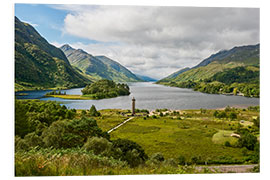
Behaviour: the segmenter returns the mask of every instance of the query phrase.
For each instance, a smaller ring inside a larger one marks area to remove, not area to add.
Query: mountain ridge
[[[15,91],[24,90],[55,88],[62,88],[81,87],[91,82],[71,66],[68,60],[65,55],[61,50],[54,46],[48,43],[48,41],[44,38],[29,24],[21,21],[15,16]]]
[[[131,82],[142,81],[142,80],[138,78],[138,77],[125,67],[123,66],[119,63],[107,57],[102,55],[100,56],[94,56],[85,51],[81,49],[75,49],[70,46],[71,45],[66,44],[60,47],[60,49],[64,52],[67,57],[67,58],[71,64],[72,65],[78,68],[84,73],[95,80],[104,79],[113,80],[119,82]]]
[[[254,45],[236,46],[231,49],[227,50],[222,50],[216,53],[211,55],[207,58],[201,61],[200,63],[193,67],[188,69],[187,68],[181,69],[160,80],[159,82],[169,81],[176,80],[176,79],[181,80],[181,75],[183,80],[184,81],[189,79],[183,77],[187,77],[185,76],[195,77],[194,79],[190,78],[191,81],[192,80],[199,80],[198,76],[199,77],[203,77],[202,73],[203,74],[208,73],[211,75],[209,76],[214,75],[209,73],[209,70],[214,73],[214,71],[221,71],[227,68],[233,68],[239,66],[247,66],[245,65],[259,66],[259,53],[260,44],[259,44]],[[197,78],[196,78],[195,74],[198,74]],[[204,67],[209,66],[206,68]]]

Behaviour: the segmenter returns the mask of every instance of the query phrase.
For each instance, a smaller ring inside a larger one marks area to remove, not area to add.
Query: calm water
[[[51,100],[58,101],[63,104],[69,108],[82,109],[89,109],[91,105],[95,105],[97,109],[131,109],[131,100],[134,96],[136,100],[136,108],[141,109],[146,109],[151,110],[165,108],[176,110],[177,109],[198,109],[203,108],[207,109],[218,108],[222,108],[228,106],[238,106],[245,107],[255,105],[259,105],[259,98],[250,98],[237,96],[215,95],[197,92],[189,89],[170,87],[154,84],[150,82],[141,82],[137,83],[129,83],[131,94],[128,96],[123,96],[109,99],[95,100],[71,100],[56,98],[52,98],[44,97],[45,94],[51,90],[37,91],[24,91],[18,93],[28,93],[24,96],[15,96],[19,99],[32,99]],[[68,90],[62,90],[69,94],[81,94],[81,88],[75,88]]]

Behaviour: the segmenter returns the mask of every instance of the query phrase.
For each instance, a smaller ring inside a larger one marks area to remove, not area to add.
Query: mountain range
[[[245,46],[235,47],[229,50],[224,50],[217,52],[219,53],[214,54],[200,62],[199,64],[191,68],[185,68],[178,71],[158,81],[158,83],[171,82],[183,82],[191,80],[192,81],[197,81],[209,78],[215,75],[216,73],[224,71],[226,69],[230,69],[241,66],[252,66],[259,68],[259,57],[260,45],[259,44],[255,45],[251,45]]]
[[[250,97],[260,97],[260,75],[259,77],[260,65],[259,61],[260,45],[258,44],[256,45],[251,45],[245,46],[235,47],[229,50],[224,50],[217,52],[219,53],[214,54],[202,61],[197,65],[191,68],[185,68],[178,71],[172,74],[167,77],[160,80],[156,83],[183,88],[191,88],[196,91],[198,91],[215,94],[227,94],[242,95]]]
[[[65,54],[71,65],[79,69],[85,74],[86,74],[88,78],[94,81],[97,80],[101,79],[105,79],[112,80],[118,82],[130,82],[143,81],[126,68],[119,63],[105,56],[94,56],[88,53],[81,49],[75,49],[70,46],[71,45],[66,44],[60,47],[60,48]]]
[[[70,64],[64,53],[58,48],[48,43],[30,24],[22,22],[15,16],[15,90],[33,89],[46,88],[57,88],[55,87],[64,88],[81,87],[92,82],[89,79],[85,77],[70,65]]]
[[[66,44],[60,48],[58,48],[51,44],[44,38],[29,24],[21,21],[15,16],[15,91],[26,90],[57,88],[65,88],[82,87],[100,79],[107,79],[119,82],[128,82],[145,81],[138,77],[129,70],[117,62],[105,56],[93,56],[80,49],[75,49]]]

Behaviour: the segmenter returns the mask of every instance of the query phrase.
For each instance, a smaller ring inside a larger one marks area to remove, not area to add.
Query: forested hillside
[[[81,87],[91,82],[71,66],[67,59],[65,55],[61,50],[50,44],[29,24],[22,22],[15,16],[15,90],[31,89],[54,88],[58,87],[62,88]]]
[[[259,89],[259,54],[260,44],[256,45],[244,46],[239,47],[235,47],[228,51],[224,50],[212,55],[208,58],[204,60],[196,66],[190,69],[184,69],[177,72],[157,82],[157,83],[184,88],[192,88],[195,90],[208,93],[218,93],[227,94],[242,95],[250,97],[259,97],[260,92]]]

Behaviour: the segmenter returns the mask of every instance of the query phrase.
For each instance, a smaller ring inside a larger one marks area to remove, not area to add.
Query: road
[[[135,117],[132,117],[124,121],[120,124],[109,130],[107,133],[110,133],[123,125]]]
[[[212,166],[198,166],[195,168],[199,171],[203,171],[204,168],[207,168],[212,171],[223,173],[233,172],[238,173],[242,173],[251,172],[252,169],[256,166],[257,166],[257,164],[253,164],[251,165],[228,165]]]

